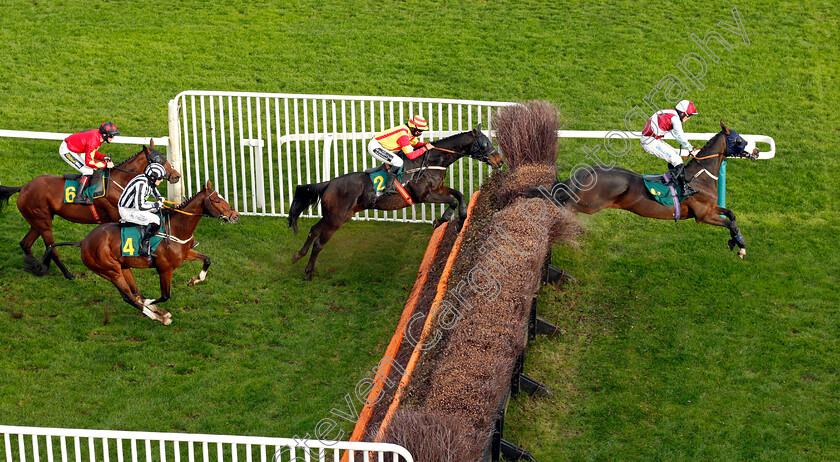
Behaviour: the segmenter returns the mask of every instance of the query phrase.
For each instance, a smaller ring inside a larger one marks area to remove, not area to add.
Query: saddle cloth
[[[106,172],[97,169],[91,177],[88,183],[87,187],[83,193],[88,200],[92,201],[95,199],[103,197],[107,195],[107,186],[110,171]],[[82,175],[80,174],[65,173],[63,176],[65,182],[63,191],[64,203],[72,203],[78,191],[79,181]]]

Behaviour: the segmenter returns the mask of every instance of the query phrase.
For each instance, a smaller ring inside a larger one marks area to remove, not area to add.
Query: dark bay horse
[[[149,147],[143,146],[142,151],[110,169],[110,184],[106,186],[107,195],[94,200],[92,206],[65,203],[64,190],[65,180],[64,176],[46,175],[37,176],[21,187],[0,186],[0,208],[13,195],[19,192],[17,205],[22,215],[30,225],[30,229],[20,243],[24,256],[24,262],[31,265],[35,260],[30,248],[40,236],[47,247],[55,243],[52,231],[52,219],[57,215],[71,222],[88,224],[116,222],[120,219],[117,204],[124,187],[132,178],[143,171],[151,163],[160,163],[166,168],[167,174],[165,178],[171,183],[177,183],[181,176],[170,164],[164,155],[155,149],[152,140]],[[74,277],[60,260],[58,254],[54,252],[53,259],[66,278],[70,279]]]
[[[311,280],[317,256],[335,232],[356,213],[368,209],[374,209],[388,211],[401,209],[410,205],[400,194],[383,195],[377,200],[373,184],[367,172],[356,172],[346,174],[326,182],[297,186],[288,219],[289,226],[297,233],[297,220],[302,212],[320,200],[322,204],[322,219],[313,225],[303,246],[292,258],[293,264],[306,255],[311,245],[312,252],[305,270],[305,280]],[[479,126],[475,129],[432,142],[435,147],[415,160],[405,160],[405,189],[415,203],[444,203],[449,205],[442,215],[434,223],[435,227],[451,219],[457,208],[461,221],[466,217],[466,203],[461,192],[444,185],[446,169],[455,161],[465,156],[487,163],[493,168],[500,168],[503,163],[501,156]]]
[[[39,273],[44,274],[56,247],[67,245],[80,247],[82,261],[88,268],[114,284],[125,302],[142,311],[145,315],[166,325],[171,324],[171,314],[156,306],[170,298],[173,271],[186,260],[201,260],[205,262],[199,277],[190,279],[190,286],[203,280],[210,263],[209,258],[192,249],[195,230],[202,216],[208,216],[235,224],[239,219],[239,215],[219,193],[212,188],[212,183],[208,180],[203,189],[176,208],[165,210],[164,215],[168,234],[172,237],[163,240],[154,252],[154,258],[122,256],[122,249],[119,223],[104,224],[97,227],[80,242],[64,242],[49,246],[40,262]],[[130,269],[154,267],[159,275],[161,295],[158,299],[146,299],[141,294]]]
[[[554,183],[550,193],[544,189],[530,191],[527,195],[533,197],[544,196],[572,211],[592,214],[607,208],[624,209],[645,217],[667,220],[675,218],[675,207],[659,204],[647,189],[642,175],[626,169],[601,165],[578,170],[572,179]],[[746,142],[737,132],[729,130],[721,121],[722,131],[715,135],[685,167],[686,176],[697,193],[684,200],[680,205],[680,219],[694,218],[697,223],[704,223],[728,228],[731,236],[728,245],[731,251],[737,244],[739,248],[738,255],[743,259],[746,253],[745,242],[738,227],[734,213],[730,210],[717,205],[717,189],[716,182],[722,161],[728,157],[757,159],[758,148],[751,153],[745,153]]]

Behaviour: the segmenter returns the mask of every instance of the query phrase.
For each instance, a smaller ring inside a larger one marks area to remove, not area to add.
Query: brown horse
[[[642,175],[626,169],[600,165],[579,170],[575,173],[574,178],[561,182],[555,182],[550,193],[543,188],[533,189],[526,194],[531,197],[543,196],[571,211],[593,214],[607,208],[625,209],[644,217],[668,220],[675,218],[675,207],[660,204],[646,188]],[[722,162],[728,157],[757,159],[758,148],[751,153],[745,153],[746,141],[736,132],[731,130],[721,121],[722,131],[715,135],[685,167],[686,176],[697,193],[682,201],[680,205],[680,219],[694,218],[696,222],[726,227],[730,230],[731,238],[728,243],[729,249],[739,246],[738,255],[743,259],[746,253],[744,240],[738,227],[734,213],[730,210],[717,205],[717,189],[716,182]]]
[[[193,285],[203,280],[210,263],[209,258],[193,250],[194,232],[201,218],[207,216],[236,224],[240,216],[219,193],[212,188],[212,183],[208,180],[203,189],[176,208],[165,209],[163,213],[168,235],[159,245],[152,258],[122,256],[121,234],[120,229],[122,225],[118,223],[104,224],[97,227],[80,242],[66,242],[50,245],[42,258],[37,272],[44,274],[55,248],[66,245],[80,247],[82,261],[88,268],[114,284],[125,302],[142,311],[145,315],[166,325],[171,324],[171,314],[156,306],[170,298],[173,271],[186,260],[203,260],[204,265],[198,278],[192,278],[188,284]],[[154,267],[159,275],[161,295],[158,299],[143,298],[136,284],[131,269]]]
[[[378,200],[369,173],[378,169],[372,169],[365,172],[349,173],[322,183],[297,186],[288,219],[289,226],[297,233],[297,219],[303,211],[321,201],[323,210],[322,219],[313,225],[303,246],[292,258],[293,264],[306,255],[312,245],[312,253],[305,270],[305,280],[311,280],[318,254],[336,231],[359,211],[373,209],[389,211],[401,209],[410,205],[400,194],[383,195]],[[434,223],[435,227],[451,219],[457,208],[461,221],[466,217],[466,203],[461,192],[444,185],[446,169],[458,159],[467,156],[489,164],[492,168],[500,168],[503,163],[501,156],[479,127],[475,129],[432,142],[435,147],[416,159],[406,160],[403,168],[407,177],[404,187],[415,203],[445,203],[449,206]]]
[[[16,193],[20,193],[17,200],[17,205],[22,215],[30,225],[30,229],[20,243],[27,266],[33,266],[34,259],[31,248],[35,241],[41,236],[46,247],[55,243],[52,231],[52,222],[55,214],[72,222],[85,224],[114,222],[120,219],[117,206],[118,201],[124,187],[133,177],[142,172],[151,163],[160,163],[167,169],[166,179],[171,183],[177,183],[181,176],[170,164],[164,155],[155,149],[153,140],[150,147],[144,146],[140,152],[110,169],[110,184],[106,185],[106,195],[93,201],[90,206],[69,203],[65,203],[65,177],[52,175],[39,175],[21,187],[0,186],[0,208]],[[60,260],[58,254],[54,252],[53,259],[66,278],[70,279],[74,277]]]

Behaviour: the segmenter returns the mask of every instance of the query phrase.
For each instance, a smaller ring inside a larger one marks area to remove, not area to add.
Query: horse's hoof
[[[193,286],[197,284],[198,282],[198,280],[195,276],[188,281],[188,286]]]
[[[66,279],[70,280],[74,280],[76,277],[75,275],[71,274],[65,274]]]
[[[736,245],[736,243],[735,239],[730,239],[727,244],[730,251],[733,250]]]
[[[437,218],[439,219],[434,220],[433,224],[433,228],[435,229],[445,223],[441,218]]]
[[[291,263],[294,264],[298,261],[300,260],[301,256],[300,257],[297,253],[292,256]]]
[[[744,259],[746,254],[746,250],[744,248],[740,248],[738,252],[738,256],[742,259]]]
[[[166,319],[171,319],[172,316],[170,312],[164,312],[166,313],[162,316]]]
[[[304,281],[311,281],[312,279],[312,275],[310,274],[306,274],[303,278]]]
[[[161,321],[164,326],[168,326],[169,325],[173,322],[172,321],[170,317],[166,317]]]

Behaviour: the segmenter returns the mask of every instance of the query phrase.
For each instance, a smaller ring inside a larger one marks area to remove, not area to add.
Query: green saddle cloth
[[[105,186],[105,179],[98,181],[91,187],[90,182],[83,194],[91,202],[97,198],[103,197],[106,195]],[[73,203],[79,187],[79,181],[75,179],[65,179],[65,183],[63,191],[64,203]],[[100,175],[102,174],[98,171],[93,175]]]
[[[661,182],[654,182],[644,179],[644,183],[647,190],[654,198],[658,202],[663,205],[670,206],[674,206],[674,201],[669,186]],[[677,199],[681,202],[686,198],[680,194]]]
[[[387,183],[388,171],[381,170],[369,174],[371,180],[373,184],[375,192],[379,192],[385,189]]]
[[[141,239],[141,235],[139,226],[123,226],[121,229],[121,242],[122,256],[139,256],[139,250]],[[163,239],[162,237],[155,235],[150,239],[150,251],[154,252]]]

